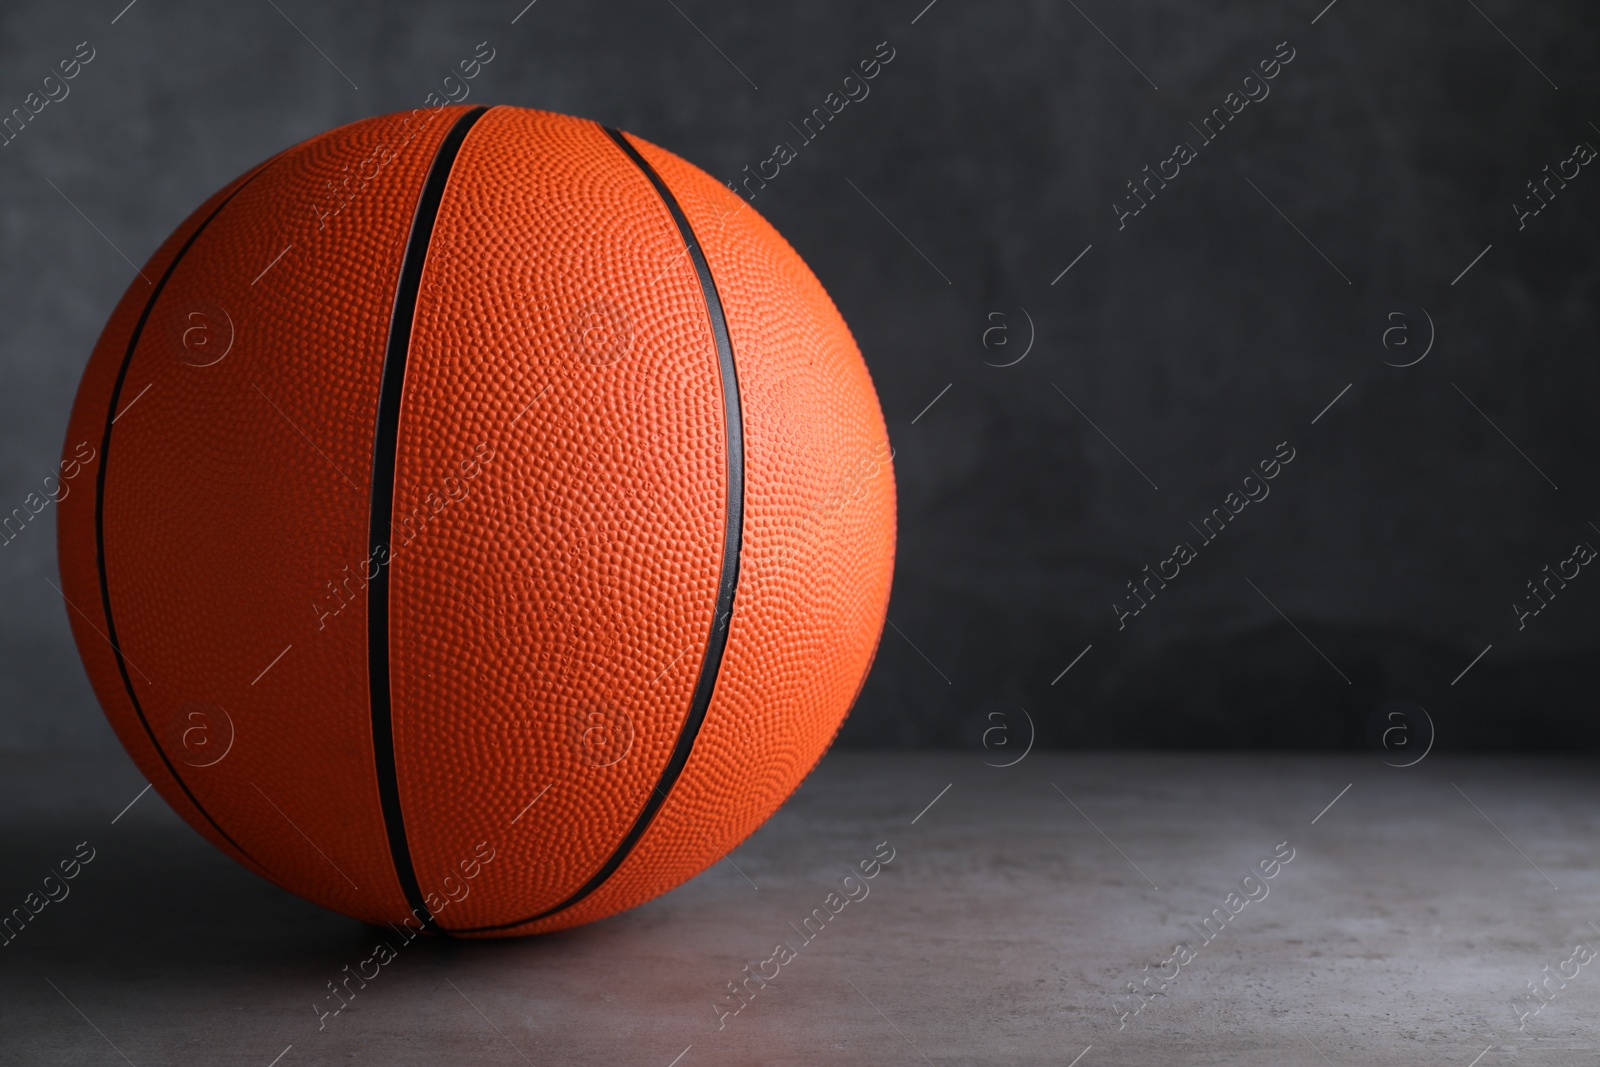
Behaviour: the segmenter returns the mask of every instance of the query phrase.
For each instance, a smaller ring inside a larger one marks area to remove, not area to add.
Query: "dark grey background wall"
[[[1573,157],[1579,143],[1600,147],[1594,61],[1600,30],[1591,4],[1455,0],[1414,3],[975,3],[965,0],[750,5],[717,0],[353,3],[101,0],[79,4],[8,2],[0,12],[0,114],[20,105],[85,40],[94,60],[1,151],[0,513],[21,505],[54,467],[76,378],[110,306],[160,239],[207,194],[260,158],[332,125],[419,105],[482,40],[495,50],[469,99],[568,111],[636,131],[729,180],[790,141],[800,152],[754,201],[811,263],[853,326],[875,378],[896,450],[902,529],[891,625],[844,742],[862,744],[972,743],[1000,723],[1022,744],[1026,709],[1044,745],[1359,746],[1375,707],[1399,697],[1429,709],[1441,747],[1596,747],[1600,579],[1584,567],[1536,617],[1526,583],[1600,538],[1595,457],[1598,172]],[[50,508],[0,548],[0,747],[113,745],[78,666],[55,580]],[[792,128],[884,40],[895,58],[809,145]],[[1211,544],[1193,529],[1284,442],[1295,457]],[[1258,67],[1276,54],[1294,56],[1210,143],[1198,128]],[[1187,541],[1197,554],[1139,613],[1126,585]],[[1194,155],[1140,210],[1125,182],[1161,168],[1182,141]],[[1537,205],[1528,186],[1564,168]]]

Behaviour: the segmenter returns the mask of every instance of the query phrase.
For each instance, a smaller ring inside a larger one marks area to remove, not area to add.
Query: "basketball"
[[[891,448],[868,370],[840,313],[800,257],[737,191],[656,145],[587,120],[515,107],[438,106],[360,121],[313,137],[257,165],[199,206],[142,267],[106,323],[77,391],[63,456],[84,472],[59,502],[59,570],[77,647],[109,724],[153,788],[197,831],[239,864],[305,899],[363,921],[458,937],[518,936],[580,925],[646,902],[720,861],[778,808],[826,751],[863,686],[884,624],[893,567],[896,510]]]

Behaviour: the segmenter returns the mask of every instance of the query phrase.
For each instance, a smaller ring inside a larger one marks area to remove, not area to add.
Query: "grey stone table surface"
[[[1600,940],[1600,780],[1594,760],[1442,756],[1401,771],[1362,756],[1033,753],[1011,768],[985,766],[983,752],[831,753],[789,803],[740,848],[683,887],[626,914],[561,934],[510,942],[411,942],[334,1016],[327,986],[370,955],[382,932],[300,901],[232,864],[185,827],[152,792],[118,816],[145,783],[120,753],[0,756],[0,912],[18,906],[85,841],[93,851],[64,898],[48,904],[0,950],[0,1064],[642,1064],[1054,1064],[1562,1065],[1600,1063],[1600,964],[1586,958]],[[890,848],[894,856],[869,883],[845,882],[848,867]]]

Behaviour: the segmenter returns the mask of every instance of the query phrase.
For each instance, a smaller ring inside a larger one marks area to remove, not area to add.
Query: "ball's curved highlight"
[[[357,122],[310,139],[259,165],[208,200],[160,248],[118,304],[84,371],[65,451],[91,475],[60,501],[60,568],[77,644],[107,717],[139,767],[181,817],[239,863],[305,898],[360,919],[463,936],[512,936],[578,925],[644,902],[717,862],[774,811],[821,757],[861,688],[876,649],[890,587],[894,537],[892,455],[872,384],[844,321],[796,252],[736,192],[655,145],[581,119],[511,107],[444,107]]]

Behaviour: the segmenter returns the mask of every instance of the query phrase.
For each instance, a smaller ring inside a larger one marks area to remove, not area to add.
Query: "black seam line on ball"
[[[697,274],[716,347],[724,404],[724,419],[727,448],[727,499],[722,561],[714,612],[701,668],[686,719],[667,763],[630,830],[596,873],[566,899],[536,915],[512,922],[461,929],[457,932],[484,932],[510,929],[540,920],[569,908],[595,891],[615,873],[652,823],[684,769],[711,702],[726,645],[738,578],[742,539],[744,478],[742,420],[735,360],[724,312],[709,265],[685,214],[664,181],[622,133],[606,126],[602,128],[647,178],[675,221]]]
[[[96,559],[102,607],[107,627],[107,637],[128,697],[148,738],[171,776],[194,807],[226,841],[263,871],[267,869],[245,849],[210,815],[178,772],[153,730],[135,690],[119,643],[111,602],[106,560],[104,508],[106,481],[113,427],[125,381],[142,334],[157,301],[180,262],[199,237],[228,204],[279,157],[264,162],[205,218],[180,247],[155,285],[130,335],[125,354],[115,380],[107,409],[95,489],[95,523]]]
[[[413,913],[426,927],[438,929],[417,879],[404,824],[395,754],[391,697],[389,547],[391,533],[400,418],[406,368],[422,274],[447,182],[466,136],[489,108],[478,106],[461,115],[440,142],[421,190],[401,265],[381,377],[375,422],[369,528],[368,633],[369,692],[377,783],[391,858],[399,884]]]

